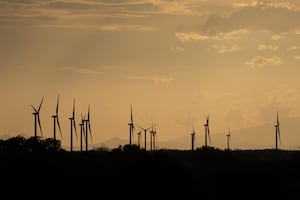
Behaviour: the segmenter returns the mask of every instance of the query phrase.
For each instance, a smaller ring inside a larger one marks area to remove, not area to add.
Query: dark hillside
[[[252,199],[258,196],[267,198],[274,196],[287,198],[297,194],[300,183],[300,152],[267,150],[251,151],[231,151],[209,150],[187,151],[161,150],[154,152],[102,152],[98,151],[82,152],[68,152],[64,151],[52,152],[19,152],[11,153],[1,152],[1,167],[3,191],[13,195],[22,195],[22,197],[36,197],[40,195],[44,198],[54,197],[59,198],[93,197],[93,199],[101,199],[104,195],[110,199],[120,198],[125,199],[181,198],[186,199],[192,197],[202,197],[206,196],[220,198],[226,197],[239,198],[239,197]]]

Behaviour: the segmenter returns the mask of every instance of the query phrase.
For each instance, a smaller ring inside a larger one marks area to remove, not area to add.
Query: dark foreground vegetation
[[[268,199],[273,198],[292,199],[298,199],[300,195],[300,152],[296,151],[272,150],[242,150],[228,151],[211,148],[202,148],[195,151],[167,150],[158,150],[154,152],[144,152],[128,146],[112,150],[102,149],[85,152],[70,152],[61,148],[58,141],[57,146],[53,146],[53,141],[35,140],[33,138],[25,139],[21,137],[15,137],[0,143],[0,152],[1,192],[3,196],[7,194],[10,200],[16,197],[23,199],[167,199]]]

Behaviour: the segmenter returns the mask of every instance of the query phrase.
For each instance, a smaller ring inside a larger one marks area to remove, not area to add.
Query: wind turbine
[[[209,115],[207,115],[206,120],[206,124],[204,124],[205,128],[205,147],[208,147],[207,142],[207,136],[209,139],[209,143],[211,143],[210,135],[209,126]]]
[[[156,122],[154,125],[154,131],[152,132],[153,136],[153,148],[155,152],[156,149],[157,135],[156,126]]]
[[[230,141],[231,141],[230,128],[229,131],[227,135],[226,134],[227,138],[227,150],[230,150]]]
[[[54,130],[53,128],[54,132],[53,131],[54,135],[54,146],[55,150],[57,148],[56,141],[56,123],[58,126],[59,130],[61,138],[62,138],[62,135],[59,121],[58,117],[59,103],[59,97],[58,95],[56,110],[56,114],[52,116],[54,124]]]
[[[133,118],[132,109],[132,105],[130,105],[131,113],[131,120],[129,124],[128,123],[129,127],[129,143],[131,147],[132,144],[132,138],[134,134],[134,127]]]
[[[83,116],[81,114],[81,123],[79,124],[80,128],[80,152],[82,152],[83,148],[82,149],[83,145],[83,134],[85,138],[85,133],[84,124],[85,120]]]
[[[154,132],[153,123],[152,121],[152,126],[150,132],[150,151],[152,151],[153,147],[153,138]]]
[[[90,133],[91,139],[91,143],[92,141],[91,127],[90,124],[90,105],[88,106],[88,110],[87,119],[83,121],[85,121],[85,127],[86,125],[85,129],[86,133],[85,135],[86,143],[86,151],[88,151],[88,132]]]
[[[78,139],[76,127],[75,118],[75,101],[74,99],[73,108],[72,117],[68,118],[70,119],[70,150],[72,153],[73,149],[73,128],[74,128],[76,136],[77,141]]]
[[[38,109],[36,109],[32,104],[31,107],[33,108],[34,112],[32,113],[34,116],[34,136],[36,140],[37,138],[37,124],[39,125],[41,136],[43,137],[42,129],[41,126],[40,117],[39,113],[40,115],[40,111],[44,98],[44,96],[43,96],[40,104]]]
[[[275,145],[276,150],[278,150],[278,138],[280,143],[281,143],[280,136],[279,122],[278,111],[277,113],[277,120],[275,126],[274,124],[275,130],[275,143],[276,147]]]
[[[136,125],[144,131],[144,142],[145,152],[146,150],[146,145],[147,147],[146,138],[147,138],[146,135],[147,132],[152,126],[148,128],[144,128],[138,125]]]
[[[138,145],[140,148],[141,142],[141,131],[139,131],[138,133],[137,131],[138,139]]]
[[[194,151],[194,147],[195,135],[194,127],[193,125],[193,130],[191,134],[191,147],[192,151]]]

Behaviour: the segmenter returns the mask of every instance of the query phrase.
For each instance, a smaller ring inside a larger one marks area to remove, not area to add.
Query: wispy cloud
[[[59,24],[61,25],[55,24],[50,24],[46,25],[40,25],[36,27],[55,28],[65,28],[84,29],[95,29],[101,31],[111,31],[113,32],[118,31],[153,31],[157,30],[153,27],[150,27],[139,25],[112,24],[94,25],[89,25],[71,24]]]
[[[177,46],[170,47],[170,50],[174,52],[183,52],[186,50],[183,48],[178,46]]]
[[[297,55],[293,57],[295,58],[293,59],[300,60],[300,55]]]
[[[255,69],[265,67],[271,65],[278,65],[283,63],[282,59],[279,57],[269,57],[269,58],[261,56],[255,56],[255,57],[251,59],[252,60],[246,62],[245,64],[250,65],[251,68]]]
[[[214,35],[202,34],[194,32],[190,32],[186,33],[184,32],[179,32],[175,34],[176,39],[182,42],[190,41],[194,40],[194,41],[213,40],[236,40],[241,38],[241,37],[246,35],[249,34],[249,30],[245,29],[237,29],[239,30],[235,30],[228,32],[221,32]]]
[[[295,46],[291,46],[287,48],[286,47],[286,51],[291,52],[289,51],[294,51],[299,49],[299,47]]]
[[[284,36],[278,34],[274,34],[271,36],[271,40],[276,41],[284,38]]]
[[[173,78],[169,76],[131,76],[127,77],[128,79],[137,80],[151,81],[156,85],[162,85],[168,87],[171,83],[173,80]]]
[[[101,71],[95,70],[84,68],[67,67],[62,67],[64,68],[61,68],[61,70],[66,71],[77,73],[84,74],[99,75],[104,73]]]
[[[278,46],[274,45],[275,46],[271,45],[259,44],[261,45],[258,45],[257,49],[261,51],[262,50],[271,50],[275,51],[278,50]]]
[[[212,46],[216,51],[218,53],[227,53],[236,51],[240,48],[239,47],[238,45],[232,45],[228,46],[224,45],[214,45]]]

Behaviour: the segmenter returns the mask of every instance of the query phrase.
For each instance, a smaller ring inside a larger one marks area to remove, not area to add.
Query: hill
[[[68,152],[64,151],[52,152],[16,152],[12,153],[0,152],[0,170],[3,174],[1,181],[5,183],[2,187],[2,193],[6,193],[12,197],[33,198],[84,198],[135,199],[166,199],[213,198],[225,198],[230,190],[230,199],[246,199],[278,197],[289,198],[298,193],[298,189],[300,185],[300,152],[296,151],[252,150],[227,151],[212,149],[200,149],[196,151],[170,150],[161,150],[154,152],[92,151],[88,152]]]

